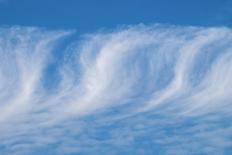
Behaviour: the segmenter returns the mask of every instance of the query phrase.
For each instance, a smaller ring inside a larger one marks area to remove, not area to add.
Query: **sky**
[[[197,155],[232,154],[232,19],[232,2],[228,0],[103,0],[96,1],[84,0],[0,0],[0,155],[7,155],[99,155]]]
[[[2,4],[0,6],[0,25],[10,25],[33,26],[52,28],[77,29],[79,33],[93,32],[103,28],[114,28],[121,25],[132,25],[140,23],[148,24],[159,23],[166,24],[198,26],[231,26],[232,14],[231,8],[232,4],[230,0],[119,0],[115,1],[109,0],[99,0],[97,1],[87,0],[21,0],[2,0]]]

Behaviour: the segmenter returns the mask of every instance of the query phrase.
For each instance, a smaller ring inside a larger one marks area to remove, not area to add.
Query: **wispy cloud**
[[[120,28],[110,32],[101,32],[84,35],[80,41],[69,40],[69,35],[78,35],[71,31],[51,31],[43,29],[22,27],[0,28],[0,35],[0,151],[6,154],[35,154],[44,150],[43,154],[61,154],[78,153],[91,154],[97,151],[107,154],[151,154],[158,153],[165,154],[224,153],[231,151],[232,141],[231,106],[232,96],[232,30],[224,27],[213,28],[195,27],[186,27],[155,25],[151,26],[139,25]]]

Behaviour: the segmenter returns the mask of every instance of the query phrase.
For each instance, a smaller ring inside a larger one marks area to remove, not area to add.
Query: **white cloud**
[[[214,151],[213,147],[220,151],[226,148],[232,143],[224,137],[231,136],[231,125],[221,128],[220,123],[208,124],[207,128],[217,125],[212,132],[205,131],[199,132],[193,129],[199,130],[206,121],[201,121],[199,124],[195,123],[193,127],[186,127],[184,120],[196,120],[200,118],[209,118],[210,123],[231,116],[232,54],[231,49],[232,33],[230,29],[221,27],[217,28],[180,27],[156,25],[152,26],[139,25],[117,30],[113,32],[91,34],[84,36],[82,41],[71,43],[64,46],[61,40],[74,32],[67,31],[50,31],[34,28],[16,27],[0,29],[0,137],[1,141],[0,146],[5,146],[5,152],[15,152],[29,150],[35,150],[50,144],[54,144],[65,141],[55,150],[77,152],[86,151],[85,147],[89,145],[97,146],[105,144],[120,146],[134,143],[136,135],[142,137],[155,132],[156,139],[151,144],[166,144],[171,147],[167,152],[172,152],[176,148],[175,141],[181,144],[182,153],[192,148],[186,145],[191,144],[194,149],[199,147]],[[105,123],[114,124],[123,120],[127,122],[123,131],[121,127],[108,129],[112,138],[104,142],[89,137],[92,133],[103,131]],[[172,132],[176,135],[169,136],[164,130],[177,127],[181,130]],[[50,79],[50,83],[54,83],[55,87],[51,92],[44,84]],[[50,75],[52,71],[46,70],[55,63],[56,76]],[[99,122],[99,125],[86,121],[94,115],[93,121]],[[136,124],[140,124],[139,131],[130,127]],[[122,138],[126,135],[128,139],[123,142],[119,140],[117,136]],[[215,146],[220,140],[221,146]],[[153,119],[146,119],[151,114]],[[195,143],[199,138],[201,142]],[[60,47],[67,46],[64,50]],[[190,142],[192,135],[194,140]]]

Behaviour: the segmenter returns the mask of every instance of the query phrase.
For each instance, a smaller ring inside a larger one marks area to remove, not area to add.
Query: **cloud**
[[[232,74],[232,33],[231,29],[224,27],[215,27],[211,28],[171,26],[157,24],[148,26],[144,25],[130,26],[113,30],[109,32],[100,32],[83,35],[80,40],[73,40],[71,35],[78,35],[72,31],[54,31],[30,27],[16,27],[0,28],[0,130],[0,149],[3,154],[34,154],[38,153],[49,154],[66,154],[75,153],[92,154],[97,151],[103,154],[151,154],[158,153],[165,154],[226,153],[231,151],[232,142],[230,137],[232,132],[231,118]]]

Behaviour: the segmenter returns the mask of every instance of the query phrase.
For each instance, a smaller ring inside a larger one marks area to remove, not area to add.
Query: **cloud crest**
[[[76,153],[91,154],[98,150],[104,154],[118,154],[122,153],[143,154],[152,154],[159,152],[164,154],[209,153],[230,153],[232,144],[232,126],[231,122],[232,96],[232,30],[224,27],[215,28],[185,27],[158,25],[149,26],[139,25],[119,29],[108,32],[101,32],[85,35],[76,40],[68,38],[78,35],[71,31],[54,31],[42,29],[21,27],[0,28],[0,126],[0,147],[3,153],[20,154],[32,154],[46,149],[45,154],[65,154]]]

